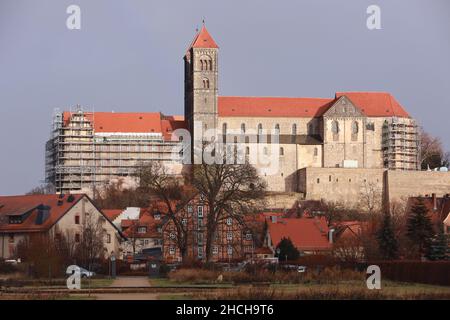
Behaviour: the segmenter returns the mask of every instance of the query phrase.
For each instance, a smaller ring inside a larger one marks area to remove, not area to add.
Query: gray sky
[[[0,0],[0,195],[25,193],[44,178],[44,143],[48,137],[53,109],[57,107],[62,109],[78,104],[88,106],[96,111],[161,111],[167,114],[183,114],[183,55],[201,21],[205,17],[208,29],[220,47],[220,95],[332,97],[335,91],[389,91],[430,132],[441,137],[450,150],[450,0],[333,0],[251,1],[171,0],[158,1],[130,0]],[[66,9],[71,3],[81,6],[81,30],[70,31],[66,27]],[[366,26],[366,8],[372,4],[380,5],[382,30],[369,31]]]

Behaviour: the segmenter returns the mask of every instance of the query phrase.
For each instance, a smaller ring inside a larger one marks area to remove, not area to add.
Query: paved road
[[[123,276],[121,277],[117,277],[113,282],[110,287],[121,287],[125,288],[142,287],[150,287],[150,283],[149,282],[148,277],[142,276],[144,277],[127,277]]]

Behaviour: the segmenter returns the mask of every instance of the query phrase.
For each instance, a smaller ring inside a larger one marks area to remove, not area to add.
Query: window
[[[203,244],[203,233],[198,233],[197,236],[197,241],[199,245],[202,244]]]
[[[55,240],[57,241],[61,241],[61,234],[60,233],[56,233],[55,236]]]
[[[203,88],[205,89],[209,89],[210,87],[209,79],[205,78],[203,80]]]
[[[317,184],[321,183],[320,182],[320,180],[321,179],[317,178]]]
[[[248,240],[252,240],[252,234],[250,233],[246,233],[245,235],[245,239]]]
[[[318,149],[319,148],[315,147],[313,152],[314,156],[318,156]]]
[[[218,246],[214,245],[216,246],[213,246],[212,251],[213,254],[216,255],[218,254]]]
[[[198,252],[198,257],[201,258],[203,257],[203,247],[199,246],[197,250]]]
[[[262,124],[258,124],[258,135],[262,135],[262,131],[263,129]]]
[[[176,237],[175,233],[171,232],[169,236],[170,238],[170,239],[174,240]]]
[[[228,240],[232,240],[233,239],[233,235],[232,232],[227,232],[226,239]]]
[[[357,121],[354,121],[352,124],[352,129],[351,127],[352,132],[351,137],[352,141],[356,141],[358,136],[359,129],[359,125]]]
[[[192,205],[188,205],[187,209],[188,213],[192,213],[193,211],[193,206]]]
[[[169,254],[171,255],[175,255],[175,247],[171,246],[169,248]]]
[[[185,225],[187,225],[187,218],[183,218],[182,220],[182,224]]]
[[[226,135],[227,133],[227,123],[223,123],[222,127],[222,131],[223,135]]]
[[[159,213],[157,214],[155,214],[154,217],[155,220],[160,220],[161,217]]]
[[[231,226],[233,221],[232,222],[232,218],[227,218],[226,220],[226,224],[229,226]]]
[[[161,233],[162,232],[162,228],[160,227],[158,227],[157,230],[158,233]]]
[[[275,126],[275,133],[276,135],[280,134],[280,126],[281,125],[277,124]]]
[[[233,254],[233,250],[232,246],[228,246],[227,251],[228,255],[232,255]]]
[[[106,243],[110,244],[111,242],[111,235],[110,234],[106,234]]]
[[[138,227],[138,233],[143,234],[147,232],[147,227],[143,226],[142,227]]]
[[[282,147],[280,147],[280,156],[284,156],[284,148]]]
[[[297,135],[297,126],[298,125],[294,124],[292,126],[292,135]]]
[[[333,121],[331,125],[331,129],[333,136],[333,140],[336,141],[339,139],[339,123],[337,121]]]
[[[203,227],[203,220],[204,219],[200,218],[198,220],[198,225],[199,229],[201,227]]]
[[[76,225],[80,224],[80,217],[81,216],[77,215],[75,217],[75,223]]]
[[[80,234],[76,233],[78,234],[75,234],[75,242],[78,243],[80,242]]]
[[[263,153],[264,155],[268,155],[268,148],[266,147],[263,148]]]
[[[199,206],[198,205],[197,210],[198,217],[203,217],[203,206]]]
[[[149,245],[149,240],[147,239],[145,239],[144,243],[146,246]]]
[[[246,128],[245,123],[242,123],[241,126],[241,134],[245,134],[246,130]]]

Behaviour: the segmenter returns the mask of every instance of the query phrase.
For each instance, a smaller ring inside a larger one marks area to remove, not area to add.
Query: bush
[[[412,282],[437,285],[450,286],[450,261],[428,261],[424,262],[420,261],[411,261],[404,260],[400,261],[373,261],[367,265],[378,265],[381,270],[381,275],[393,281],[408,282]]]
[[[170,270],[171,270],[169,266],[165,264],[161,264],[159,270],[159,275],[162,277],[167,277],[168,273],[169,275]]]

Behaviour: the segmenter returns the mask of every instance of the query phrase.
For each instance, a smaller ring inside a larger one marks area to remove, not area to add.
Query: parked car
[[[7,264],[16,265],[20,263],[21,263],[21,259],[20,258],[16,260],[14,259],[5,260],[4,262]]]
[[[81,267],[77,267],[81,270],[80,271],[81,278],[90,278],[96,275],[95,272],[90,271],[85,269]],[[68,272],[67,270],[66,274],[68,275],[72,275],[74,273],[72,272]]]
[[[298,266],[297,268],[297,272],[301,273],[305,273],[307,269],[307,267],[305,266]]]

